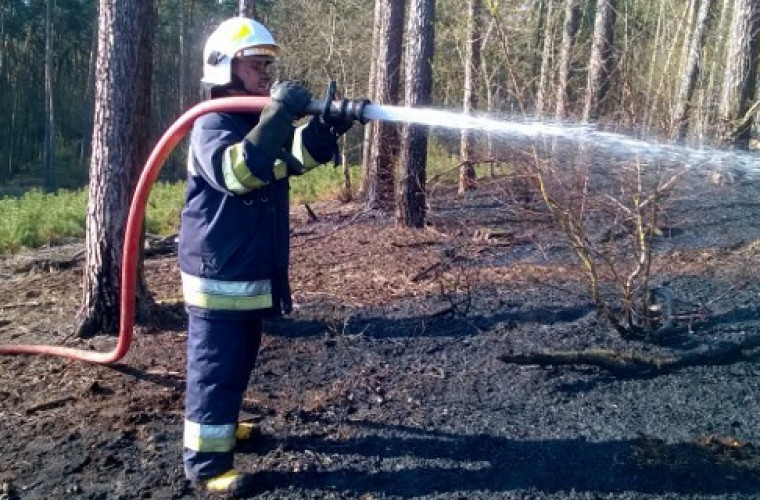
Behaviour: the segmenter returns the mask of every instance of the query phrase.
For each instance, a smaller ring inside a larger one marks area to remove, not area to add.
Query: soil
[[[655,241],[656,283],[674,294],[676,324],[648,338],[623,339],[597,313],[577,261],[541,204],[525,199],[516,202],[507,177],[484,181],[474,193],[459,198],[448,188],[436,189],[430,201],[429,226],[421,231],[398,229],[393,218],[335,201],[311,205],[319,220],[310,222],[303,206],[293,206],[292,282],[297,309],[286,319],[267,322],[258,365],[244,401],[246,416],[257,423],[255,438],[240,445],[236,465],[259,474],[261,499],[502,498],[760,498],[760,368],[752,342],[760,333],[758,264],[760,260],[760,183],[745,180],[717,186],[698,174],[668,211],[668,226]],[[153,319],[138,327],[131,352],[116,365],[102,366],[43,356],[6,356],[0,358],[0,499],[68,499],[207,498],[183,479],[181,460],[184,384],[185,319],[174,252],[148,257],[145,273],[155,300]],[[5,258],[0,263],[0,344],[42,342],[110,351],[114,337],[75,338],[73,334],[81,283],[80,241]],[[693,363],[619,372],[591,361],[516,361],[521,356],[547,352],[587,352],[665,360],[743,342],[748,346],[727,356],[697,358]]]

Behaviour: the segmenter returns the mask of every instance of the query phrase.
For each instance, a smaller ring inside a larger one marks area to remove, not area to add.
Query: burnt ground
[[[312,205],[320,220],[308,223],[304,207],[294,206],[292,280],[298,310],[289,318],[267,323],[258,366],[244,402],[246,413],[259,424],[256,439],[240,447],[238,467],[259,472],[262,498],[453,498],[760,498],[760,366],[753,350],[668,369],[618,374],[594,364],[507,363],[503,356],[554,350],[601,349],[659,357],[699,352],[760,335],[758,264],[760,260],[760,184],[747,181],[716,186],[697,175],[669,210],[668,227],[656,241],[656,283],[667,286],[676,298],[674,313],[689,318],[652,339],[623,340],[596,313],[575,260],[540,204],[513,201],[504,179],[483,182],[477,192],[461,200],[445,187],[432,196],[429,228],[423,231],[401,230],[390,217],[362,211],[358,205],[330,203]],[[181,457],[185,327],[175,254],[169,253],[148,258],[145,271],[156,302],[153,320],[138,327],[132,351],[115,366],[97,366],[50,357],[0,356],[0,499],[75,499],[205,498],[182,478]],[[73,339],[82,264],[65,265],[82,245],[75,243],[6,258],[0,262],[0,343],[43,342],[109,350],[114,338]]]

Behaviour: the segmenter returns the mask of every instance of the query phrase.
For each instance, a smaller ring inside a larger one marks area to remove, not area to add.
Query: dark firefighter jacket
[[[289,252],[289,175],[300,174],[330,160],[335,143],[322,145],[312,123],[296,128],[287,147],[300,164],[271,158],[244,138],[258,122],[259,114],[210,113],[201,117],[196,121],[191,135],[186,200],[182,213],[179,240],[179,258],[185,303],[194,313],[204,315],[277,315],[290,310],[291,302],[288,278]]]

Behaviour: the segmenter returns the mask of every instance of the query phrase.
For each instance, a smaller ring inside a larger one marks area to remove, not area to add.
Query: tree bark
[[[92,37],[90,53],[88,59],[88,69],[87,80],[85,88],[85,93],[82,100],[82,107],[81,142],[79,156],[79,163],[83,169],[90,153],[90,147],[92,136],[93,104],[93,97],[95,82],[95,68],[97,52],[97,42],[98,36],[95,31]]]
[[[650,129],[653,121],[657,102],[655,84],[655,71],[659,66],[659,60],[660,50],[654,50],[651,58],[645,91],[645,109],[644,126],[647,131]],[[664,14],[665,8],[665,2],[660,2],[658,11],[656,15],[656,27],[653,42],[655,48],[662,46],[661,42],[664,22],[665,18]]]
[[[658,33],[655,37],[655,47],[668,46],[670,47],[663,63],[657,63],[657,53],[653,57],[651,67],[649,91],[647,93],[648,109],[649,113],[646,120],[648,130],[651,126],[655,119],[660,119],[664,113],[668,121],[672,115],[671,108],[675,98],[665,90],[675,87],[671,85],[673,80],[671,66],[672,61],[676,59],[676,67],[679,61],[674,56],[679,46],[671,41],[682,39],[681,32],[688,32],[694,9],[694,0],[689,0],[683,7],[683,14],[678,18],[687,20],[687,22],[678,22],[676,31],[674,35],[669,34],[665,29],[660,29],[663,22],[660,20],[664,17],[666,2],[660,2],[660,15],[658,19]],[[654,69],[660,70],[659,84],[653,88]],[[688,40],[688,34],[682,38]],[[660,116],[656,116],[659,110]],[[664,127],[668,127],[667,123]]]
[[[570,84],[569,86],[573,50],[576,35],[580,26],[581,16],[581,0],[565,0],[565,13],[561,52],[559,66],[558,84],[556,94],[556,99],[555,118],[560,120],[569,117],[568,103],[570,96]]]
[[[367,96],[373,102],[377,102],[376,85],[377,59],[380,41],[380,35],[382,4],[381,0],[375,0],[371,56]],[[362,146],[362,171],[364,174],[362,178],[362,183],[358,194],[360,198],[366,199],[366,194],[368,191],[370,182],[370,165],[372,153],[372,148],[374,132],[374,122],[370,121],[364,127],[364,134]]]
[[[546,0],[546,6],[544,26],[542,54],[540,67],[538,87],[536,97],[536,116],[543,117],[547,108],[547,98],[549,83],[551,79],[550,74],[552,71],[552,63],[554,48],[554,0]]]
[[[705,93],[705,104],[706,112],[703,117],[702,129],[708,129],[718,122],[718,109],[721,79],[719,77],[725,70],[726,36],[729,30],[730,22],[730,14],[733,0],[722,0],[719,18],[717,26],[717,36],[711,41],[714,47],[707,86]]]
[[[729,38],[730,42],[729,46],[719,109],[722,125],[721,142],[725,145],[731,145],[738,149],[749,149],[749,144],[752,120],[738,128],[736,122],[744,117],[752,104],[756,90],[758,63],[758,40],[760,36],[760,7],[755,0],[734,0],[733,13]]]
[[[434,39],[435,0],[411,0],[407,31],[405,104],[412,107],[429,105],[431,101],[432,87],[432,65],[434,53]],[[398,200],[398,221],[401,226],[420,228],[424,227],[426,216],[426,168],[428,133],[427,127],[408,123],[403,129],[401,147],[400,175],[401,179]]]
[[[682,25],[684,30],[683,39],[681,47],[681,56],[678,62],[679,71],[678,76],[682,76],[681,70],[683,69],[689,56],[694,29],[696,29],[695,23],[695,19],[700,0],[689,0],[684,19]]]
[[[244,17],[248,17],[254,19],[258,19],[258,17],[255,0],[238,0],[238,7],[237,11],[239,16]]]
[[[496,22],[494,18],[494,5],[487,5],[488,9],[491,14],[488,26],[484,33],[481,48],[481,54],[480,69],[486,95],[486,110],[489,115],[493,113],[500,88],[498,84],[498,76],[501,66],[498,61],[493,65],[493,69],[489,69],[489,58],[485,52],[490,38],[496,27]],[[494,159],[497,155],[495,150],[496,146],[493,132],[486,132],[486,153],[489,160],[489,176],[494,177],[498,164]]]
[[[672,127],[675,139],[680,142],[684,142],[688,133],[691,105],[698,78],[699,70],[701,63],[701,54],[707,28],[708,15],[711,5],[711,0],[702,0],[689,43],[689,50],[684,62],[681,81],[674,114],[672,118]]]
[[[534,97],[533,100],[535,106],[536,97],[539,91],[539,85],[536,76],[540,74],[541,65],[543,61],[543,43],[545,36],[545,30],[547,17],[546,13],[547,9],[547,4],[552,0],[532,0],[531,5],[524,7],[531,10],[537,9],[537,17],[533,31],[528,51],[530,66],[530,89]]]
[[[6,14],[4,9],[0,9],[0,88],[10,88],[8,73],[9,73],[7,60],[8,58],[6,49],[8,45],[6,31]],[[0,181],[4,180],[10,169],[6,169],[6,165],[10,166],[10,153],[9,148],[10,144],[7,123],[3,122],[0,122]],[[8,111],[10,107],[7,94],[0,97],[0,107]]]
[[[53,76],[54,72],[53,63],[53,21],[52,17],[53,13],[53,0],[46,0],[45,35],[45,124],[44,155],[45,189],[49,192],[54,192],[57,188],[57,184],[55,168],[55,119],[53,96]]]
[[[113,332],[118,331],[121,276],[121,263],[126,222],[131,196],[143,164],[147,158],[150,123],[150,102],[153,1],[128,2],[114,0],[100,0],[98,33],[99,38],[96,68],[95,121],[93,136],[93,152],[91,161],[85,249],[83,304],[79,317],[79,334],[84,337],[100,331]],[[148,298],[140,266],[137,295],[138,316],[147,307]]]
[[[478,106],[478,87],[479,80],[478,69],[480,58],[480,52],[482,29],[482,0],[468,0],[468,34],[466,47],[463,110],[464,114],[471,114]],[[473,131],[464,128],[461,133],[460,154],[460,166],[458,191],[461,195],[475,186],[475,176],[474,160],[475,138]]]
[[[179,49],[178,60],[179,66],[178,77],[179,81],[178,90],[179,97],[178,101],[179,113],[184,112],[187,106],[186,100],[187,94],[187,50],[186,46],[187,36],[187,11],[186,0],[179,0]]]
[[[389,104],[394,105],[398,103],[400,82],[400,67],[403,35],[404,5],[403,0],[377,0],[381,2],[379,40],[375,78],[376,104]],[[398,131],[395,124],[381,121],[375,122],[369,165],[367,190],[365,194],[365,206],[369,209],[375,209],[391,214],[395,206],[395,170],[398,153]]]
[[[611,76],[614,61],[613,56],[614,27],[616,18],[616,8],[617,0],[598,0],[590,58],[586,92],[585,97],[583,115],[583,121],[596,120],[600,114],[600,105],[606,98]]]

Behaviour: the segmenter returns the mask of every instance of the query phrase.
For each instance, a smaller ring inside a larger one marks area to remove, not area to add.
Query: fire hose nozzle
[[[350,120],[358,122],[363,125],[369,121],[364,115],[364,107],[372,102],[367,99],[361,100],[355,100],[343,99],[334,101],[324,100],[312,100],[305,109],[305,113],[310,115],[327,117],[346,121]]]
[[[367,123],[368,119],[364,115],[365,106],[371,103],[368,99],[361,99],[351,100],[347,99],[335,100],[336,81],[329,81],[326,99],[322,100],[315,99],[310,102],[305,109],[305,114],[317,116],[322,116],[327,119],[331,118],[344,121],[356,121],[363,125]]]

